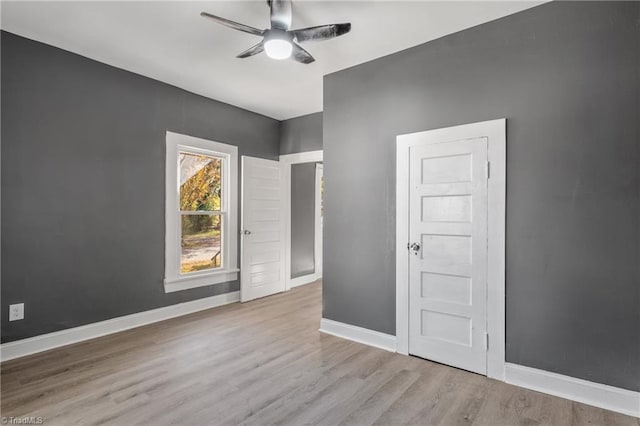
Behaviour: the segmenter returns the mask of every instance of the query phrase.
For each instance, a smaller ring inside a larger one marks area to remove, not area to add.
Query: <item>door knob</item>
[[[413,252],[417,256],[420,249],[420,245],[417,243],[411,243],[409,247]]]
[[[245,235],[251,235],[251,231],[244,229],[246,230],[244,230],[241,232]]]

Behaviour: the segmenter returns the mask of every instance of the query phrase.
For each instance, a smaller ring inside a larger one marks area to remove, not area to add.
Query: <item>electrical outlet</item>
[[[13,321],[20,320],[24,319],[24,303],[20,303],[16,304],[13,304],[9,306],[9,321]]]

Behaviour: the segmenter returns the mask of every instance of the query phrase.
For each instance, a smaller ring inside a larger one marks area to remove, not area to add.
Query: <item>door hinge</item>
[[[485,347],[488,351],[489,347],[489,334],[487,333],[485,333]]]
[[[488,179],[490,178],[490,174],[491,166],[490,168],[491,163],[488,161],[487,160],[486,167],[486,178]]]

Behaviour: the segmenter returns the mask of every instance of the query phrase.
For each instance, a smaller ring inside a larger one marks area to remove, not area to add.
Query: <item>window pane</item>
[[[222,263],[221,242],[221,215],[197,215],[182,215],[181,222],[181,273],[185,273],[212,269],[221,267]]]
[[[217,211],[221,210],[221,194],[222,180],[221,175],[222,159],[214,157],[187,153],[180,153],[180,210],[185,211]]]

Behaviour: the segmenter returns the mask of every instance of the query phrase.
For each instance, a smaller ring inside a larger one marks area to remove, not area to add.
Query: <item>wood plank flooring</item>
[[[398,355],[317,332],[321,315],[321,284],[313,283],[282,294],[243,304],[234,304],[201,312],[3,363],[1,369],[1,416],[42,416],[45,425],[99,424],[194,425],[268,424],[379,425],[411,424],[422,425],[640,425],[638,419],[516,387],[474,374],[416,358]]]

